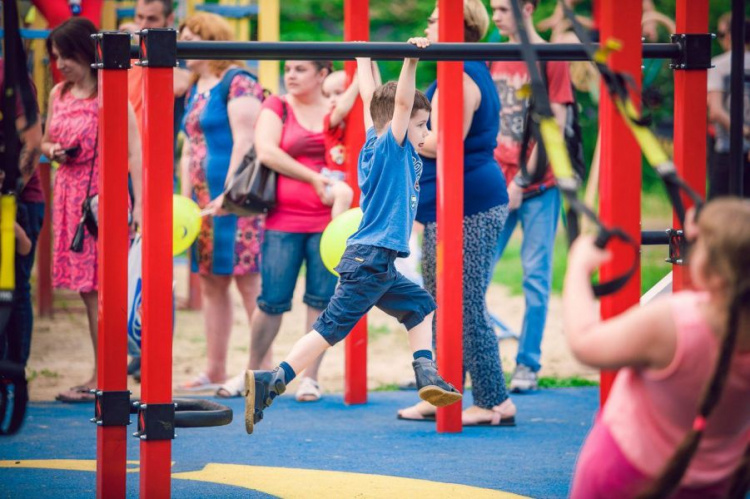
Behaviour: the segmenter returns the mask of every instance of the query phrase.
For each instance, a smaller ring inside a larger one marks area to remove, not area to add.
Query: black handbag
[[[276,196],[277,172],[259,161],[254,144],[245,155],[224,192],[222,208],[228,212],[241,216],[247,216],[265,214],[272,210],[276,204]],[[286,121],[287,113],[286,103],[282,101],[283,105],[282,112],[282,127]]]
[[[86,229],[96,240],[98,237],[98,225],[91,206],[93,197],[90,194],[94,165],[98,151],[98,133],[94,146],[94,152],[92,157],[88,183],[87,187],[86,196],[82,203],[81,212],[81,217],[77,225],[75,234],[72,241],[69,249],[74,252],[79,253],[83,251],[83,243]]]

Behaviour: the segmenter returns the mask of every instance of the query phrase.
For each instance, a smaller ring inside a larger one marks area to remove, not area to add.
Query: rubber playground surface
[[[547,498],[566,497],[577,453],[592,422],[598,405],[598,388],[545,389],[533,394],[513,396],[519,411],[516,428],[485,427],[465,428],[462,434],[437,434],[434,423],[397,421],[396,410],[416,402],[416,392],[370,392],[367,405],[345,406],[341,395],[326,395],[319,403],[299,404],[289,394],[277,399],[251,437],[244,432],[243,399],[230,399],[227,404],[234,410],[234,421],[228,426],[209,428],[177,428],[177,437],[172,443],[172,497],[473,497],[532,497]],[[88,421],[93,415],[93,404],[78,405],[42,402],[29,405],[26,421],[19,434],[0,440],[0,497],[94,497],[95,491],[96,426]],[[128,452],[130,470],[127,481],[127,497],[138,497],[138,439],[129,437]],[[470,403],[470,395],[464,399],[464,407]],[[127,430],[135,431],[134,423]]]

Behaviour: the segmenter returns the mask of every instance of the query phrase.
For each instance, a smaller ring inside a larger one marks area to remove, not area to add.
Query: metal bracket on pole
[[[100,426],[128,426],[131,422],[129,418],[130,412],[130,391],[112,391],[92,390],[95,395],[95,417],[89,421]]]
[[[687,241],[682,230],[670,229],[666,231],[669,237],[669,257],[666,262],[678,265],[682,265],[684,264],[687,251]]]
[[[680,49],[677,57],[673,58],[669,68],[676,70],[704,70],[712,67],[711,62],[711,45],[714,38],[713,34],[671,34],[671,42],[679,45]]]
[[[97,69],[122,69],[126,70],[130,68],[130,34],[121,32],[102,32],[91,35],[95,43],[95,52],[96,62],[91,66]]]
[[[176,404],[172,403],[162,404],[139,404],[138,409],[138,431],[134,432],[133,436],[142,440],[171,440],[175,438],[175,416]]]
[[[177,49],[177,33],[175,29],[159,28],[153,29],[145,29],[139,32],[140,46],[140,61],[138,65],[146,67],[177,67],[177,61],[176,53]]]

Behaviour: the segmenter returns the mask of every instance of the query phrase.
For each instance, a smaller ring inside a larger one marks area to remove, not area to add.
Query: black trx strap
[[[563,136],[554,116],[547,93],[547,89],[541,76],[535,49],[531,43],[525,26],[519,0],[512,0],[511,4],[520,41],[520,51],[529,71],[531,92],[533,98],[529,111],[530,122],[534,122],[540,138],[537,147],[543,144],[565,204],[571,209],[589,218],[599,228],[595,244],[600,248],[604,248],[612,238],[619,239],[627,244],[633,251],[633,261],[627,272],[608,281],[593,285],[594,295],[601,296],[611,294],[622,288],[634,273],[638,265],[639,247],[628,234],[618,228],[609,228],[604,225],[594,212],[577,199],[577,195],[580,181],[574,173]],[[575,233],[571,234],[571,241],[577,236],[577,227],[570,227]],[[525,165],[523,154],[520,165]]]
[[[27,127],[34,125],[37,119],[36,104],[27,75],[25,54],[22,46],[18,22],[17,2],[5,0],[3,4],[5,62],[1,109],[2,109],[3,143],[0,150],[0,167],[5,173],[5,179],[0,189],[0,244],[2,248],[0,255],[0,341],[7,341],[5,335],[10,316],[14,306],[15,276],[15,237],[13,229],[16,210],[16,192],[20,173],[18,167],[20,153],[18,133],[16,127],[16,102],[19,88]],[[9,435],[17,432],[23,423],[28,397],[24,366],[16,362],[16,355],[11,352],[10,360],[0,362],[0,435]],[[20,341],[8,342],[8,346],[12,343],[20,345]]]
[[[577,20],[574,13],[563,1],[559,0],[565,16],[570,21],[575,33],[580,40],[591,61],[599,72],[617,109],[633,134],[648,162],[663,181],[671,202],[682,227],[684,228],[685,206],[681,197],[681,191],[685,192],[696,206],[698,212],[704,203],[703,199],[678,175],[674,164],[649,128],[650,120],[644,118],[631,99],[629,90],[638,90],[629,76],[623,73],[612,70],[606,63],[606,56],[608,51],[619,49],[620,43],[611,39],[603,44],[604,50],[595,50],[588,32]]]

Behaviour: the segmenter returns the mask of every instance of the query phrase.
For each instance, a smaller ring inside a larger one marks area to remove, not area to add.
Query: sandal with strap
[[[515,426],[516,407],[510,399],[508,399],[499,405],[494,407],[490,410],[482,409],[476,406],[471,407],[462,412],[462,422],[463,426],[489,426],[502,427]],[[475,408],[480,410],[471,410]]]
[[[244,392],[246,391],[245,372],[243,372],[229,379],[215,391],[215,397],[228,399],[229,398],[235,398],[244,396]]]
[[[194,392],[201,391],[217,390],[220,386],[220,383],[212,382],[205,372],[202,372],[191,380],[179,386],[177,390]]]
[[[303,377],[296,392],[295,399],[299,402],[315,402],[321,400],[321,393],[319,385],[316,381],[308,377]]]
[[[421,421],[434,422],[436,417],[436,408],[428,402],[424,401],[420,401],[420,402],[410,407],[398,410],[397,419],[411,421]]]

